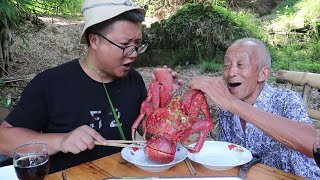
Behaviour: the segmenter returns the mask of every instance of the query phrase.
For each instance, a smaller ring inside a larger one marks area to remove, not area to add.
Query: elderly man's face
[[[242,44],[232,45],[227,51],[224,60],[224,78],[227,84],[229,90],[231,94],[232,94],[237,98],[245,101],[249,103],[253,103],[260,92],[260,88],[258,85],[258,75],[259,75],[257,63],[256,56],[255,52],[256,48],[255,46],[249,43],[240,43]]]

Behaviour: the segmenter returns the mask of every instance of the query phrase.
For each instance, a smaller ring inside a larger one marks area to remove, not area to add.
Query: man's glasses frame
[[[119,48],[123,50],[123,51],[122,55],[126,57],[128,57],[135,51],[136,51],[138,55],[143,53],[147,49],[148,45],[149,44],[144,42],[144,43],[137,47],[132,45],[131,46],[123,47],[120,46],[110,40],[101,34],[100,33],[96,33],[94,34],[98,35],[109,42],[110,43]]]

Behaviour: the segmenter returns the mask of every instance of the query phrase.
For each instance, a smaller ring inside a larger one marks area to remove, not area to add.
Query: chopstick
[[[143,148],[144,148],[144,145],[141,145],[147,143],[145,142],[147,141],[140,141],[124,140],[107,140],[107,144],[106,146],[124,147]],[[95,141],[95,145],[103,145],[99,143],[100,142]],[[137,144],[135,143],[143,143],[141,144]],[[126,144],[129,143],[131,144]]]
[[[63,170],[62,174],[62,178],[63,180],[67,180],[67,176],[65,172]]]
[[[192,176],[196,175],[197,173],[193,166],[188,158],[187,158],[184,160],[187,166],[189,171]]]

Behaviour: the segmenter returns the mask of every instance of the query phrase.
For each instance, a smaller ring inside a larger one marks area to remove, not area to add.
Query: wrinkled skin
[[[154,136],[147,141],[147,145],[145,149],[146,156],[151,160],[161,163],[168,163],[174,160],[176,147],[175,142],[185,142],[191,134],[199,132],[199,138],[196,144],[193,148],[188,148],[189,151],[193,153],[200,151],[207,135],[213,128],[213,123],[210,115],[209,108],[204,95],[200,90],[190,90],[182,97],[173,97],[175,90],[173,87],[173,78],[168,69],[164,68],[156,68],[153,73],[154,77],[153,76],[154,81],[150,84],[146,100],[142,103],[139,116],[136,120],[132,127],[132,138],[134,139],[135,132],[139,124],[143,121],[142,123],[144,130],[143,138],[146,139],[146,133],[152,134]],[[197,120],[201,110],[204,116],[204,120]]]

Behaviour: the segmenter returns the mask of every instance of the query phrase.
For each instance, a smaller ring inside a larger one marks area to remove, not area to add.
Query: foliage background
[[[142,54],[136,64],[137,67],[155,66],[163,64],[168,64],[176,69],[191,65],[200,69],[202,73],[220,73],[225,50],[234,40],[244,37],[254,37],[262,40],[268,45],[273,59],[273,72],[282,69],[320,73],[320,45],[319,41],[320,33],[320,0],[258,0],[254,1],[238,0],[134,0],[137,5],[147,8],[147,17],[158,20],[150,26],[144,26],[144,38],[150,45],[146,53]],[[51,66],[59,65],[63,61],[56,61],[52,63],[52,57],[42,55],[51,53],[56,59],[67,59],[75,53],[79,58],[85,51],[85,47],[78,45],[78,38],[71,29],[81,30],[71,24],[58,30],[55,26],[49,26],[42,22],[44,18],[49,16],[52,24],[56,21],[55,17],[61,17],[71,20],[82,20],[80,9],[82,0],[0,0],[0,38],[1,42],[8,40],[3,35],[4,30],[12,29],[14,38],[12,48],[18,49],[25,57],[12,50],[11,70],[5,72],[0,78],[0,85],[1,91],[0,100],[1,106],[11,107],[13,100],[13,92],[21,92],[26,84],[30,79],[23,79],[24,83],[18,81],[20,73],[14,70],[16,65],[32,68],[34,75],[44,70],[43,66],[51,60]],[[39,35],[44,31],[54,36],[62,37],[62,41],[55,40]],[[33,43],[42,48],[41,52],[37,52],[29,46]],[[42,57],[38,62],[30,65],[29,59],[37,58]],[[49,43],[51,47],[42,47]],[[74,37],[71,41],[67,37]],[[58,52],[56,55],[51,52]],[[0,56],[1,61],[4,56]],[[5,68],[1,65],[1,69]]]
[[[272,66],[275,72],[280,69],[315,72],[320,72],[319,54],[320,46],[319,40],[320,22],[320,1],[307,0],[269,1],[254,1],[257,3],[249,3],[249,1],[218,1],[208,2],[198,1],[191,3],[180,2],[180,7],[178,2],[174,5],[168,5],[169,7],[178,9],[174,14],[166,13],[166,17],[158,23],[153,24],[150,28],[146,28],[147,38],[152,46],[142,59],[142,65],[153,64],[161,64],[166,63],[172,66],[190,64],[199,64],[203,71],[219,71],[223,60],[223,55],[226,49],[234,40],[245,37],[252,37],[257,38],[265,42],[269,47],[273,61]],[[155,15],[159,14],[160,9],[155,11]]]
[[[149,42],[150,46],[147,53],[141,57],[142,61],[136,66],[149,66],[166,63],[172,66],[179,66],[189,64],[200,64],[204,70],[219,70],[219,64],[221,65],[226,48],[235,40],[244,37],[254,37],[262,40],[268,44],[273,58],[273,67],[275,70],[280,69],[285,69],[318,72],[320,71],[320,67],[319,63],[320,55],[319,31],[320,27],[320,0],[260,0],[254,1],[236,0],[133,0],[137,5],[142,6],[147,9],[147,16],[157,18],[158,22],[154,23],[151,27],[145,27],[145,39]],[[21,23],[24,23],[29,20],[33,21],[37,21],[37,17],[47,15],[81,19],[81,4],[83,0],[0,0],[0,29],[10,28],[15,30],[17,35],[23,37],[23,32],[19,28]],[[0,39],[5,39],[3,38],[0,33]]]

